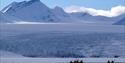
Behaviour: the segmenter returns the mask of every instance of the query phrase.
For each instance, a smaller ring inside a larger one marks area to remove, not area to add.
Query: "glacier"
[[[125,49],[125,42],[124,44],[125,38],[125,27],[120,25],[109,25],[105,26],[99,25],[101,26],[89,25],[84,25],[80,24],[76,25],[72,24],[2,24],[1,27],[0,47],[0,50],[10,51],[16,53],[20,54],[27,57],[107,57],[111,58],[118,57],[125,57],[125,53],[124,55]]]

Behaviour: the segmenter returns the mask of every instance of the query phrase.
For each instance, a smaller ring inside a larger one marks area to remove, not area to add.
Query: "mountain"
[[[16,2],[14,2],[9,5],[2,10],[3,13],[4,11],[4,14],[9,15],[15,16],[16,17],[22,20],[23,21],[29,21],[42,22],[40,21],[49,22],[54,22],[58,21],[58,18],[51,12],[51,8],[50,10],[47,6],[40,2],[40,0],[30,0],[30,1]]]
[[[123,18],[117,22],[113,24],[116,25],[125,25],[125,17]]]
[[[118,17],[113,17],[99,16],[93,16],[87,13],[81,12],[76,12],[74,13],[70,13],[71,16],[84,22],[98,23],[109,23],[110,24],[115,22],[120,19],[122,19],[120,18],[124,15],[116,16]]]
[[[14,2],[5,7],[2,11],[4,13],[0,13],[5,16],[1,16],[1,21],[4,22],[16,22],[14,21],[19,22],[19,21],[28,22],[54,22],[54,23],[58,22],[63,23],[61,22],[66,23],[73,23],[71,22],[80,23],[78,22],[83,23],[97,23],[110,24],[114,23],[118,21],[122,18],[123,15],[122,15],[115,17],[98,16],[93,16],[87,13],[83,12],[67,13],[61,8],[57,6],[53,9],[48,8],[47,6],[43,4],[40,0],[30,0],[30,1]]]

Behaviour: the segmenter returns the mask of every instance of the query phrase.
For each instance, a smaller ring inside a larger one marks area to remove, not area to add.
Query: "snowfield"
[[[4,51],[0,51],[0,63],[69,63],[71,61],[78,60],[82,60],[86,63],[105,63],[109,60],[112,61],[112,60],[116,62],[117,63],[125,63],[125,58],[34,58],[24,57],[18,54],[17,54],[10,52]]]
[[[86,63],[107,63],[108,60],[112,60],[111,61],[113,60],[117,63],[125,63],[125,59],[123,58],[1,58],[1,63],[68,63],[72,60],[82,60]]]

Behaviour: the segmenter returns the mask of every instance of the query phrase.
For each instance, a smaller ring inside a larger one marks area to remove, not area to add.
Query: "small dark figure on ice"
[[[111,63],[114,63],[114,61],[111,61]]]
[[[81,63],[83,63],[82,59],[80,62]]]
[[[110,63],[109,59],[107,63]]]
[[[70,63],[73,63],[71,60]]]
[[[73,61],[70,61],[70,63],[85,63],[81,60],[82,61],[77,60]]]
[[[109,61],[109,59],[107,63],[116,63],[113,61]]]

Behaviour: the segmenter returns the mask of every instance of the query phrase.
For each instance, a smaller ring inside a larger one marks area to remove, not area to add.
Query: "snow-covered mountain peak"
[[[14,11],[19,10],[23,8],[25,8],[29,6],[34,5],[35,7],[35,5],[39,7],[41,6],[42,9],[43,7],[46,8],[48,7],[39,1],[41,0],[29,0],[31,1],[27,1],[17,2],[13,2],[9,5],[5,7],[2,11],[7,12],[8,11],[13,10]],[[5,11],[5,10],[6,10],[7,11]]]
[[[13,2],[1,10],[2,13],[3,11],[3,13],[7,11],[14,6],[16,6],[17,2],[13,1],[15,2]]]
[[[54,22],[58,20],[53,13],[50,8],[49,8],[45,5],[39,0],[30,0],[30,1],[16,2],[16,4],[12,5],[11,4],[8,6],[11,6],[7,9],[9,10],[5,10],[7,11],[3,13],[6,14],[8,14],[16,17],[20,19],[22,19],[22,21],[33,21],[38,22],[39,21],[44,22],[42,21],[47,22],[47,21],[51,22],[49,21],[54,21]]]

